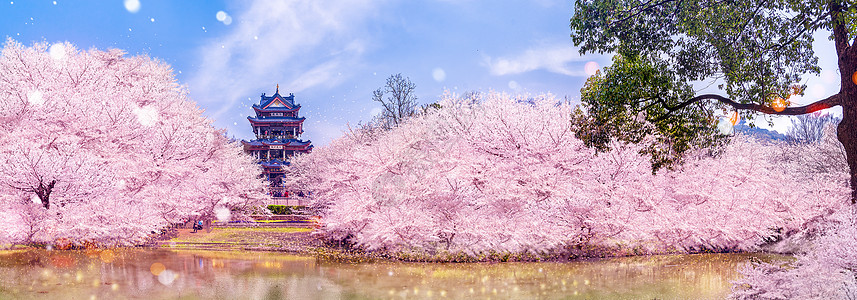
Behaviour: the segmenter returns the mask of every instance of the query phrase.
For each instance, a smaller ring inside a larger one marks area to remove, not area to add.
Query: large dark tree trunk
[[[840,103],[843,109],[843,118],[838,127],[837,135],[845,150],[850,176],[851,198],[852,204],[857,204],[857,49],[852,45],[837,40],[838,60],[841,82],[840,99]]]
[[[852,204],[857,204],[857,39],[850,35],[846,27],[846,18],[841,16],[846,10],[842,1],[830,1],[828,7],[833,26],[832,30],[837,56],[841,87],[839,94],[839,104],[843,109],[843,118],[838,127],[837,135],[845,150],[849,169]]]
[[[857,116],[853,110],[854,108],[846,108],[843,104],[843,119],[838,126],[838,130],[837,135],[844,148],[849,169],[851,193],[851,200],[852,204],[857,203],[857,136],[854,135],[857,133]],[[852,110],[851,113],[847,110]]]
[[[36,195],[39,197],[45,209],[49,209],[50,205],[50,196],[56,183],[56,180],[54,180],[47,184],[47,185],[42,182],[40,182],[38,187],[35,190]]]
[[[842,108],[843,108],[843,118],[838,127],[837,135],[845,150],[847,162],[849,167],[851,194],[851,198],[852,204],[857,204],[857,81],[857,61],[856,57],[845,57],[855,62],[843,64],[840,60],[840,68],[842,80],[842,88],[840,92]],[[841,68],[844,64],[846,68]]]

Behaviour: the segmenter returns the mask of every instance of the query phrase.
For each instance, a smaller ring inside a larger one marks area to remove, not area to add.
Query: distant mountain
[[[749,135],[755,136],[764,140],[781,141],[785,141],[787,136],[778,132],[757,127],[751,127],[747,125],[744,120],[741,120],[740,123],[734,126],[733,130],[737,133],[739,132],[744,134]]]

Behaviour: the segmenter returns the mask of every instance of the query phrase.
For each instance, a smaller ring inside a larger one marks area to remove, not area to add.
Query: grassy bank
[[[175,238],[158,243],[158,247],[173,249],[233,250],[278,251],[307,254],[309,250],[322,245],[318,237],[312,233],[312,228],[290,227],[215,227],[208,230],[202,230],[195,233],[190,230],[181,230]]]
[[[581,259],[626,256],[642,256],[660,254],[683,254],[733,252],[708,249],[699,249],[699,251],[668,251],[661,253],[645,253],[621,247],[601,247],[590,245],[557,249],[540,253],[516,253],[491,251],[472,254],[446,251],[428,252],[418,249],[407,251],[366,250],[359,246],[344,242],[338,242],[325,239],[321,233],[305,227],[214,227],[209,230],[204,230],[194,233],[190,230],[180,230],[177,237],[158,243],[158,247],[177,250],[248,251],[274,251],[313,256],[324,260],[354,262],[391,261],[445,263],[499,262],[567,261]]]

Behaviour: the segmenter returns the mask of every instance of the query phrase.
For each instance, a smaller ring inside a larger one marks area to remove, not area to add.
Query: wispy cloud
[[[506,75],[523,73],[536,70],[546,70],[550,72],[571,76],[588,76],[584,71],[583,65],[570,67],[570,63],[593,60],[593,58],[580,56],[576,48],[569,46],[548,46],[527,49],[524,52],[512,57],[500,57],[496,58],[488,57],[484,57],[484,65],[489,68],[491,75]]]
[[[226,35],[213,39],[198,49],[200,64],[197,72],[190,77],[189,86],[194,99],[208,107],[216,107],[215,111],[208,111],[209,116],[216,119],[237,107],[240,100],[273,89],[273,84],[278,83],[288,87],[288,92],[297,92],[317,86],[332,86],[342,81],[341,70],[360,63],[366,43],[362,24],[373,17],[376,2],[364,0],[311,1],[291,0],[272,1],[262,0],[253,2],[241,11],[229,12],[235,19]]]

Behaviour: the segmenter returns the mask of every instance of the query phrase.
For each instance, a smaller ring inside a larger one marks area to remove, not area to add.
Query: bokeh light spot
[[[855,71],[852,76],[852,81],[856,86],[857,84],[857,71]]]
[[[513,80],[508,82],[508,87],[513,90],[517,90],[521,87],[520,86],[516,81]]]
[[[433,79],[437,82],[441,82],[445,80],[446,76],[446,75],[445,71],[441,68],[435,68],[434,70],[433,68],[432,75]]]
[[[150,268],[150,272],[155,276],[159,276],[162,272],[166,270],[165,266],[161,263],[158,262],[154,263],[153,263]]]
[[[141,5],[139,0],[124,0],[124,5],[127,11],[131,13],[137,13],[140,9]]]
[[[226,222],[230,221],[231,217],[231,213],[229,208],[225,207],[219,207],[214,209],[214,212],[215,216],[219,222]]]
[[[36,90],[28,93],[28,102],[29,102],[34,105],[40,105],[44,103],[44,99],[43,95],[41,91]]]
[[[225,25],[230,25],[232,22],[232,17],[227,13],[223,11],[218,11],[216,14],[216,19],[221,22]]]
[[[66,56],[66,52],[65,45],[61,43],[53,43],[49,49],[49,54],[53,60],[63,60]]]
[[[102,262],[109,263],[113,262],[115,255],[112,250],[105,250],[101,252],[99,256],[102,261]]]
[[[595,74],[598,71],[599,67],[598,63],[597,63],[593,61],[589,61],[591,62],[587,62],[584,67],[584,71],[587,76],[591,76]]]
[[[138,122],[142,125],[147,127],[152,126],[156,124],[158,120],[158,112],[156,108],[150,105],[142,108],[134,108],[133,112],[137,117]]]
[[[158,276],[158,281],[163,284],[166,285],[171,285],[178,276],[178,274],[177,274],[171,270],[163,270]]]

